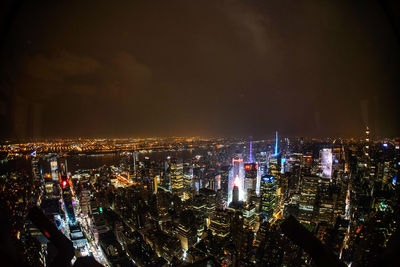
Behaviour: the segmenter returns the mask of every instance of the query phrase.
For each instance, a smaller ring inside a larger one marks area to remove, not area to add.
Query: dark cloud
[[[95,60],[91,58],[83,56],[79,56],[71,54],[66,52],[62,52],[61,54],[50,58],[42,55],[38,55],[31,58],[27,61],[25,65],[26,69],[26,74],[34,78],[45,80],[51,80],[62,81],[66,78],[70,77],[83,75],[90,74],[94,72],[100,68],[100,64]]]
[[[326,1],[321,2],[243,1],[224,1],[122,1],[117,5],[108,1],[24,2],[7,39],[7,66],[10,70],[9,90],[23,100],[14,105],[12,113],[24,119],[11,121],[11,129],[33,119],[24,117],[24,110],[33,110],[25,105],[34,105],[39,118],[33,125],[40,130],[12,130],[13,135],[28,136],[39,132],[43,136],[66,136],[193,135],[269,135],[275,128],[288,135],[360,135],[367,119],[360,109],[360,101],[368,101],[368,118],[381,135],[394,135],[400,132],[394,106],[399,82],[399,47],[392,30],[384,14],[374,1],[354,1],[348,2]]]

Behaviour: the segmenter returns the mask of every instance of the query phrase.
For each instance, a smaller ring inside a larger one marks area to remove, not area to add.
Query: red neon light
[[[62,181],[62,185],[64,188],[67,184],[67,183],[64,179],[64,181]]]
[[[255,165],[255,169],[257,169],[258,165],[256,163]]]
[[[249,165],[245,165],[245,169],[248,170],[250,170],[251,166]]]
[[[50,234],[45,230],[43,231],[45,236],[49,239],[50,238]]]

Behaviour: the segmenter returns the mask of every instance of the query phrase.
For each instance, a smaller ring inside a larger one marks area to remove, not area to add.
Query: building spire
[[[275,155],[278,155],[278,131],[276,131],[276,135],[275,150]]]
[[[250,140],[249,153],[249,162],[252,163],[253,163],[252,148],[252,136],[250,136]]]

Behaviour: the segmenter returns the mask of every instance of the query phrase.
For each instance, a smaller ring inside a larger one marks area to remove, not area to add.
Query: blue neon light
[[[262,178],[264,182],[273,182],[274,181],[274,177],[272,176],[267,176]]]

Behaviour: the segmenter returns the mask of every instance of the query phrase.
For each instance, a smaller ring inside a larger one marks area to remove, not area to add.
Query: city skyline
[[[209,0],[95,0],[41,1],[2,0],[0,4],[0,240],[1,266],[64,267],[194,267],[311,266],[326,267],[397,266],[400,247],[400,117],[398,112],[400,93],[400,0],[321,1]]]
[[[18,258],[9,257],[6,263],[11,266],[21,262],[30,266],[47,266],[55,263],[53,243],[74,267],[80,259],[107,266],[233,266],[314,266],[368,266],[393,264],[396,260],[396,243],[392,243],[398,234],[397,223],[399,216],[399,187],[397,183],[400,167],[400,139],[376,139],[371,129],[366,128],[363,139],[328,140],[283,137],[274,131],[274,139],[266,140],[231,138],[206,139],[202,138],[94,139],[60,139],[36,142],[18,143],[0,143],[0,189],[0,219],[7,220],[7,227],[1,228],[7,241],[0,244],[15,244],[24,249],[17,251]],[[69,246],[60,250],[59,238]],[[12,252],[17,246],[7,245]]]

